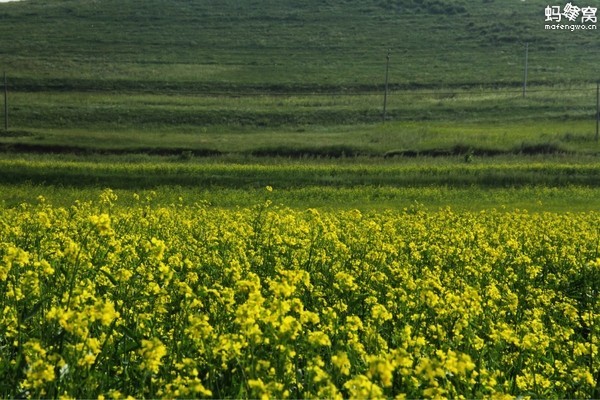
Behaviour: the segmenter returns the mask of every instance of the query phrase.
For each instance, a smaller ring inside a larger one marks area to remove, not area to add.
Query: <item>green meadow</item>
[[[323,206],[367,203],[375,207],[404,207],[406,201],[366,201],[369,190],[406,190],[424,193],[425,187],[470,190],[480,194],[436,200],[432,206],[479,207],[522,204],[518,198],[496,196],[498,203],[482,201],[481,190],[581,187],[584,192],[597,186],[596,85],[600,46],[597,29],[571,31],[545,29],[545,2],[398,0],[366,1],[302,0],[285,4],[275,1],[163,2],[42,0],[0,4],[0,68],[7,73],[8,129],[0,131],[0,184],[20,190],[3,190],[2,199],[13,204],[26,187],[48,189],[81,192],[108,187],[130,190],[177,187],[195,193],[211,193],[218,188],[246,198],[246,192],[269,184],[280,190],[361,190],[365,195],[324,196]],[[545,209],[543,201],[524,202],[534,209]],[[386,69],[388,78],[385,120],[383,116]],[[595,208],[590,197],[580,202],[584,208]],[[565,195],[563,210],[575,204]],[[311,205],[290,196],[299,207]],[[524,88],[525,56],[527,60],[527,80]],[[591,169],[580,174],[582,164]]]

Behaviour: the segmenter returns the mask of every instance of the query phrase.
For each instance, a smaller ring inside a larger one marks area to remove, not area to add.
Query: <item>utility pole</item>
[[[6,72],[4,72],[4,123],[4,128],[7,133],[8,130],[8,94],[7,81]]]
[[[390,55],[391,51],[389,48],[388,51],[386,58],[386,62],[385,83],[384,101],[383,110],[383,115],[382,119],[384,123],[386,119],[387,100],[388,88],[388,81],[389,67]]]
[[[523,91],[523,98],[525,98],[526,94],[527,81],[528,71],[528,42],[526,43],[525,54],[525,65],[524,72]]]
[[[596,141],[597,143],[599,137],[598,128],[600,124],[600,81],[596,81]]]

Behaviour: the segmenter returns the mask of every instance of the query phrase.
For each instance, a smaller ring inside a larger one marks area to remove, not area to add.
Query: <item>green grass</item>
[[[511,211],[518,209],[533,212],[553,212],[557,213],[572,212],[598,211],[597,199],[600,195],[600,188],[583,186],[550,187],[544,186],[532,186],[507,188],[455,187],[440,185],[421,187],[383,187],[379,186],[347,187],[308,186],[300,188],[275,189],[270,194],[263,188],[208,188],[173,186],[157,186],[152,189],[118,189],[114,191],[119,198],[118,204],[124,207],[136,205],[134,194],[156,206],[205,204],[217,208],[235,209],[239,207],[252,207],[262,200],[271,200],[274,204],[297,209],[313,208],[334,210],[345,209],[358,209],[363,211],[414,210],[434,211],[448,207],[458,212],[496,209]],[[68,207],[77,202],[95,201],[104,189],[34,184],[29,183],[14,185],[0,184],[0,206],[5,207],[18,207],[21,203],[37,204],[41,195],[48,203],[58,206]]]
[[[399,162],[395,160],[384,161],[359,158],[340,163],[330,160],[307,162],[299,160],[272,159],[266,162],[251,158],[238,160],[225,158],[194,161],[179,161],[175,158],[149,157],[134,161],[123,156],[91,159],[75,157],[66,158],[47,157],[7,158],[0,160],[1,184],[18,184],[23,182],[78,187],[100,187],[146,189],[169,185],[210,189],[228,188],[235,189],[263,188],[268,185],[284,189],[297,189],[314,186],[337,188],[374,187],[423,187],[439,185],[467,188],[472,186],[493,188],[539,186],[562,187],[571,185],[600,186],[600,165],[594,157],[583,158],[575,163],[573,157],[534,158],[512,157],[493,161],[475,158],[473,162],[467,163],[460,157],[437,159],[419,158]]]
[[[287,3],[276,1],[209,1],[203,2],[147,0],[143,2],[108,0],[100,2],[72,0],[30,0],[20,3],[2,4],[0,11],[3,63],[23,87],[83,87],[114,88],[173,87],[179,90],[191,86],[221,88],[235,92],[235,86],[273,90],[311,88],[355,88],[382,86],[386,49],[392,48],[391,81],[394,85],[441,85],[520,84],[525,42],[530,42],[530,80],[538,83],[587,82],[597,80],[598,43],[596,30],[574,32],[544,30],[544,8],[548,5],[544,0],[476,2],[458,1],[437,2],[391,1],[373,0],[361,2],[328,0]]]
[[[389,95],[388,116],[391,121],[381,122],[382,94],[343,95],[250,95],[241,97],[170,94],[126,94],[56,92],[16,93],[11,95],[10,106],[11,133],[0,133],[0,143],[36,146],[44,149],[72,147],[92,151],[116,149],[131,151],[185,151],[275,155],[331,155],[336,148],[346,153],[382,156],[388,152],[407,151],[424,153],[458,147],[492,153],[520,153],[524,147],[544,145],[560,152],[597,153],[600,148],[595,139],[594,111],[595,91],[592,86],[571,86],[540,87],[531,91],[525,99],[515,90],[464,89],[441,92],[428,90],[393,92]]]
[[[302,205],[310,202],[293,200],[297,193],[323,190],[321,206],[369,204],[368,192],[384,191],[373,207],[396,207],[406,203],[395,190],[412,190],[409,203],[439,186],[465,192],[431,201],[432,206],[470,204],[470,197],[482,198],[485,189],[541,187],[558,188],[576,187],[592,189],[600,183],[597,157],[600,145],[595,139],[595,85],[600,54],[596,31],[545,31],[542,0],[477,2],[453,1],[372,0],[364,2],[303,0],[295,3],[242,1],[120,1],[30,0],[0,5],[0,66],[9,75],[9,131],[0,133],[0,180],[2,184],[80,190],[79,195],[102,186],[143,191],[168,186],[204,191],[257,191],[269,184],[287,193],[281,201]],[[382,122],[385,57],[391,48],[387,121]],[[529,43],[529,85],[526,97],[522,95],[524,44]],[[529,204],[530,197],[507,196],[513,204]],[[550,208],[567,208],[567,195]],[[581,208],[592,207],[593,202],[585,195]],[[497,205],[482,200],[481,207]]]
[[[492,153],[519,153],[524,148],[539,148],[562,152],[596,153],[599,145],[592,141],[594,130],[596,66],[600,60],[595,31],[552,31],[544,29],[544,2],[487,2],[383,1],[351,2],[307,0],[288,5],[277,1],[255,2],[119,1],[31,0],[0,5],[0,35],[3,39],[1,68],[8,72],[10,132],[0,134],[0,145],[19,151],[94,151],[111,149],[169,154],[192,151],[196,154],[226,153],[293,156],[374,155],[409,153],[453,152],[457,148]],[[386,125],[381,124],[386,49],[392,52]],[[525,99],[521,93],[524,42],[529,42],[529,90]]]

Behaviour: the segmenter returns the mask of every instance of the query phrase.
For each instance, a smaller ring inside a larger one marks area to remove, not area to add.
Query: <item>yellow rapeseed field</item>
[[[137,206],[121,208],[114,192],[106,190],[96,202],[79,202],[69,207],[56,207],[40,198],[38,203],[0,209],[0,397],[153,398],[202,397],[215,398],[426,398],[599,397],[600,249],[600,213],[559,214],[496,210],[478,212],[424,211],[419,208],[382,212],[294,210],[264,202],[252,208],[220,209],[205,204],[158,206],[149,198],[136,198]]]

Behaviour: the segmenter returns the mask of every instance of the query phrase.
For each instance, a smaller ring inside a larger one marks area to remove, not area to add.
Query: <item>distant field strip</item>
[[[10,102],[11,125],[23,128],[86,128],[135,126],[186,125],[206,126],[221,125],[264,127],[307,125],[342,125],[377,122],[381,120],[383,88],[374,93],[372,89],[364,93],[286,93],[255,93],[244,95],[244,88],[233,88],[223,96],[200,90],[196,93],[186,95],[186,90],[144,92],[78,92],[55,90],[11,93]],[[525,100],[515,88],[485,89],[438,88],[426,90],[391,91],[388,97],[387,119],[400,121],[428,121],[497,120],[500,116],[504,122],[527,119],[591,119],[595,110],[595,87],[588,85],[571,86],[544,86],[531,89]]]
[[[21,183],[25,182],[77,186],[104,186],[116,188],[147,188],[164,185],[231,187],[258,187],[269,185],[286,188],[313,185],[343,187],[360,185],[423,186],[438,184],[446,185],[500,187],[530,185],[548,185],[552,186],[575,185],[600,185],[600,162],[585,164],[505,163],[492,164],[408,165],[377,165],[361,164],[351,165],[286,163],[277,165],[253,164],[185,163],[181,162],[101,163],[81,161],[0,160],[0,183]]]
[[[218,208],[232,209],[252,206],[267,198],[275,204],[282,204],[295,209],[304,210],[308,208],[335,210],[357,209],[367,211],[402,210],[414,210],[435,211],[448,208],[456,210],[471,211],[498,209],[511,211],[519,209],[534,212],[575,212],[599,211],[600,187],[580,186],[573,185],[556,187],[543,186],[497,187],[493,188],[472,186],[453,187],[444,185],[410,187],[365,185],[349,187],[310,186],[289,188],[276,187],[268,194],[264,187],[250,188],[237,188],[182,186],[163,186],[145,189],[114,189],[119,197],[119,205],[124,207],[137,205],[136,198],[150,199],[152,206],[179,204],[189,206],[196,204],[203,204]],[[62,185],[52,185],[34,184],[30,182],[21,184],[0,184],[0,207],[19,207],[24,203],[36,204],[43,197],[48,204],[67,207],[78,201],[85,202],[96,200],[102,191],[103,187],[69,187]]]

